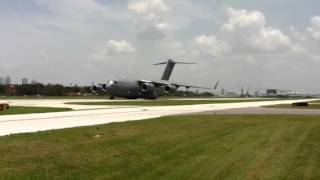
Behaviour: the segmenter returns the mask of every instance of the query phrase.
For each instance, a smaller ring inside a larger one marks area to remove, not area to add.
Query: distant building
[[[28,79],[27,78],[23,78],[22,81],[22,85],[24,85],[28,84]]]
[[[302,94],[298,91],[294,90],[278,89],[267,89],[266,91],[266,95],[295,95]]]
[[[225,94],[225,89],[223,87],[221,90],[221,95],[224,96]]]
[[[37,84],[38,82],[34,80],[33,81],[32,79],[31,84]]]
[[[7,88],[7,92],[11,95],[17,94],[16,93],[16,86],[14,85],[8,85]]]
[[[266,92],[267,95],[276,95],[278,92],[278,90],[276,89],[267,89]]]
[[[6,85],[10,85],[11,83],[11,77],[9,76],[6,77],[6,82],[5,83]]]
[[[5,78],[4,77],[0,77],[0,85],[5,85]]]

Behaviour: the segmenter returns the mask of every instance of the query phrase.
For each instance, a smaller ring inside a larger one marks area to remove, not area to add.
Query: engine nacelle
[[[167,93],[175,92],[177,89],[177,87],[172,85],[168,85],[164,86],[164,92]]]
[[[150,83],[145,83],[143,84],[142,84],[140,88],[142,92],[149,92],[154,90],[155,88],[154,84]]]
[[[101,85],[102,91],[107,91],[107,85],[106,84],[103,84]]]
[[[99,84],[98,86],[94,85],[90,86],[92,87],[90,88],[93,93],[97,93],[99,91],[103,91],[103,92],[107,91],[107,87],[108,88],[106,84]]]
[[[92,85],[91,90],[94,94],[95,93],[98,91],[98,87],[94,85]]]

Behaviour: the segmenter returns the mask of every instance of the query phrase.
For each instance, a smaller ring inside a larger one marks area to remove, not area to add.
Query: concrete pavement
[[[49,130],[58,129],[105,124],[115,122],[120,122],[138,120],[153,118],[170,115],[174,115],[190,113],[194,113],[208,111],[232,109],[238,108],[255,107],[280,104],[286,104],[295,102],[310,101],[314,99],[300,100],[282,100],[268,101],[250,102],[234,103],[212,104],[177,106],[142,107],[124,107],[120,108],[111,106],[95,106],[69,105],[65,106],[64,102],[75,102],[74,98],[73,100],[21,100],[19,104],[18,101],[11,100],[11,105],[37,106],[59,107],[63,106],[76,109],[79,111],[75,111],[52,113],[17,115],[6,115],[0,116],[0,136],[21,133],[25,133]],[[98,101],[96,100],[79,100],[79,102],[90,101]],[[106,109],[93,109],[98,107],[99,108],[108,108]],[[79,110],[84,109],[86,110]]]

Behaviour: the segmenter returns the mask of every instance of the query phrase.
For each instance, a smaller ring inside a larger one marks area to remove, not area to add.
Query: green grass
[[[73,110],[69,108],[58,108],[40,107],[32,107],[14,106],[10,106],[10,109],[5,111],[0,111],[0,115],[9,115],[22,114],[39,113],[55,112],[68,111]]]
[[[265,107],[272,108],[282,108],[297,109],[320,109],[320,104],[317,104],[309,103],[309,106],[292,106],[292,104],[285,104],[277,105],[267,106]]]
[[[229,179],[233,180],[242,179],[320,179],[320,116],[176,116],[140,121],[121,123],[116,123],[100,126],[101,138],[93,138],[96,132],[95,127],[87,127],[44,132],[33,134],[23,134],[0,138],[0,179],[135,179]]]
[[[138,101],[132,100],[134,101],[115,101],[95,102],[71,102],[66,104],[88,105],[107,105],[126,106],[167,106],[186,105],[206,104],[226,103],[231,103],[250,102],[267,101],[278,100],[276,99],[254,99],[234,100],[209,100],[205,99],[207,100],[154,100]]]
[[[314,101],[311,101],[311,103],[320,103],[320,101],[318,100]]]
[[[0,96],[0,99],[6,100],[10,99],[17,100],[27,100],[32,99],[30,100],[37,99],[107,99],[110,97],[102,96],[44,96],[40,97],[34,96]]]

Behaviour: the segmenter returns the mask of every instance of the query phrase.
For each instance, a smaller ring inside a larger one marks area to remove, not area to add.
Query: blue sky
[[[219,78],[225,89],[236,90],[236,83],[243,84],[257,89],[270,87],[288,89],[295,89],[307,92],[320,92],[320,86],[315,83],[319,78],[318,68],[320,61],[320,9],[320,1],[284,0],[280,1],[260,0],[249,0],[243,1],[231,0],[227,1],[217,0],[210,1],[206,0],[105,0],[2,0],[0,4],[0,24],[2,28],[0,32],[0,68],[1,76],[11,75],[16,82],[25,77],[43,82],[87,84],[93,82],[105,82],[111,79],[132,78],[158,80],[162,71],[161,67],[153,67],[152,63],[169,58],[197,61],[200,65],[189,67],[178,67],[173,75],[173,81],[185,82],[209,86]]]

